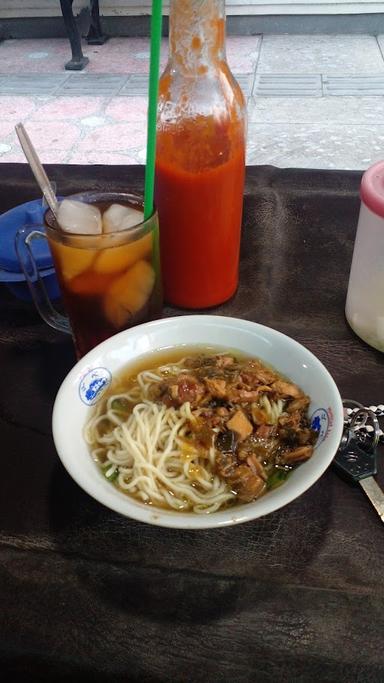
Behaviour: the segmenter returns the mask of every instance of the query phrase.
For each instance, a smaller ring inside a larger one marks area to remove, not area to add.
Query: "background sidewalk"
[[[365,35],[265,35],[227,38],[228,60],[248,99],[249,115],[247,161],[252,164],[271,164],[283,167],[301,167],[363,169],[384,156],[384,38]],[[149,63],[149,42],[142,38],[112,38],[103,46],[84,46],[83,51],[91,59],[88,67],[81,73],[65,72],[64,65],[70,56],[69,43],[63,39],[11,40],[0,43],[0,162],[24,162],[14,131],[15,122],[24,121],[44,163],[77,163],[132,164],[145,162],[147,72]],[[163,40],[162,63],[166,62],[167,44]]]

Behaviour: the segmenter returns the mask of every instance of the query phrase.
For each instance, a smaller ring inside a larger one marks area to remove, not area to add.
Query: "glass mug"
[[[16,250],[35,304],[42,318],[51,326],[61,331],[72,333],[78,359],[106,338],[125,329],[160,316],[162,307],[162,293],[159,258],[159,240],[158,219],[156,210],[147,220],[130,227],[112,232],[97,234],[82,234],[66,232],[58,226],[51,211],[47,210],[44,219],[44,226],[25,226],[18,231],[16,238]],[[34,239],[48,239],[62,295],[64,306],[70,321],[54,309],[47,295],[32,252],[32,246]],[[114,203],[143,211],[143,199],[133,194],[112,192],[84,192],[66,198],[96,205],[103,213]]]

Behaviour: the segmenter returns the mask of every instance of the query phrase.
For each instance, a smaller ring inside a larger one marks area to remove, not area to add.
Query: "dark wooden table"
[[[3,287],[0,291],[0,414],[1,436],[0,515],[0,666],[4,681],[105,681],[228,683],[299,682],[303,681],[381,683],[384,679],[384,527],[360,489],[343,483],[331,469],[304,495],[285,508],[262,519],[232,528],[197,532],[157,528],[131,521],[104,508],[79,489],[60,464],[51,437],[51,410],[58,387],[75,360],[70,339],[44,326],[31,306],[12,298]],[[262,322],[291,335],[312,350],[331,371],[343,396],[369,404],[384,403],[383,357],[354,336],[344,320],[344,304],[358,213],[360,172],[281,170],[270,167],[253,167],[247,173],[240,287],[235,297],[214,312]],[[80,189],[107,188],[142,190],[143,168],[52,166],[47,169],[62,195]],[[34,182],[26,166],[1,164],[0,211],[37,196]],[[180,312],[166,307],[165,314],[174,315]]]

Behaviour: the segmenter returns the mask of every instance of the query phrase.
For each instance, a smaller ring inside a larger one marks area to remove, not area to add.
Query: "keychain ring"
[[[357,427],[361,427],[366,425],[367,420],[371,420],[373,424],[374,432],[372,446],[371,444],[372,451],[375,451],[379,442],[380,436],[380,428],[378,420],[374,412],[369,409],[363,407],[359,409],[356,413],[354,413],[351,419],[349,427],[349,431],[355,432]]]

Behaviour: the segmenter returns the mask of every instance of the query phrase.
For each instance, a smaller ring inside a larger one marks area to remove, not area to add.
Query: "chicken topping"
[[[286,464],[291,464],[304,461],[310,458],[313,452],[313,446],[303,446],[290,451],[289,451],[284,454],[283,459]]]
[[[193,375],[181,374],[176,380],[174,379],[167,381],[161,383],[159,387],[160,399],[168,406],[178,407],[184,403],[189,402],[192,408],[196,407],[198,405],[205,394],[205,386],[197,380]]]
[[[290,469],[311,457],[317,436],[310,426],[307,414],[310,400],[296,384],[287,381],[274,371],[257,360],[240,360],[229,354],[209,355],[200,354],[186,360],[185,368],[177,376],[166,376],[159,384],[155,398],[170,406],[177,407],[189,402],[193,417],[190,422],[190,439],[207,454],[214,445],[216,474],[226,480],[241,502],[248,502],[262,495],[266,490],[282,484]]]
[[[220,398],[225,398],[227,391],[226,385],[226,381],[222,379],[210,379],[205,379],[205,383],[209,392],[211,393],[213,397]]]
[[[283,381],[279,380],[272,383],[272,389],[281,395],[296,398],[302,397],[303,393],[296,385]]]
[[[237,433],[240,441],[242,441],[252,434],[253,430],[252,424],[241,410],[237,410],[236,412],[227,423],[227,427],[231,430]]]
[[[235,359],[231,356],[225,355],[218,355],[216,358],[216,363],[217,367],[221,368],[225,368],[234,364],[235,363]]]
[[[245,502],[250,502],[262,494],[265,488],[265,483],[262,478],[253,472],[250,467],[243,465],[239,465],[235,470],[233,475],[229,476],[229,480],[237,494],[240,501]]]

